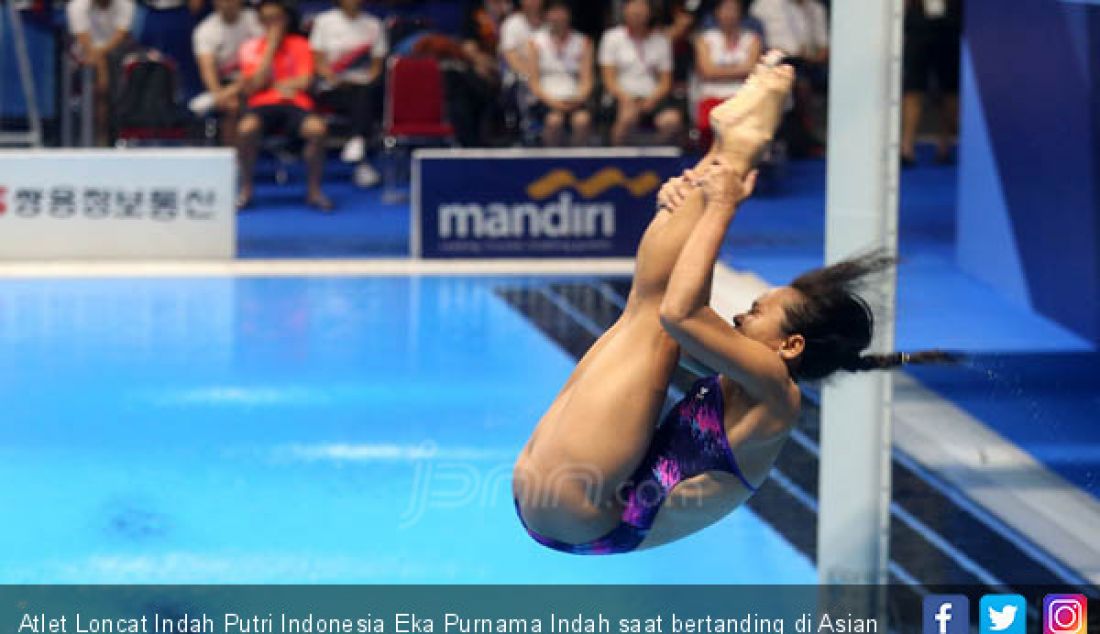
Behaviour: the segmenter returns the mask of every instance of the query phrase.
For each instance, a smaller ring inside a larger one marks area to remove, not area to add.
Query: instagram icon
[[[1045,596],[1043,604],[1044,634],[1087,634],[1087,600],[1084,595],[1074,594],[1053,594]]]

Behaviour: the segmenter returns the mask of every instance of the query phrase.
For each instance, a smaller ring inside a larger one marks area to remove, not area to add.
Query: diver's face
[[[738,332],[747,337],[761,343],[774,350],[780,350],[789,337],[785,330],[787,306],[801,301],[801,294],[791,287],[780,287],[767,292],[756,299],[749,311],[734,316],[734,323]]]

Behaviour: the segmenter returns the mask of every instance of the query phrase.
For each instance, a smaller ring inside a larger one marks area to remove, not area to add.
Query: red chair
[[[452,145],[454,141],[454,128],[446,119],[443,77],[438,63],[434,58],[393,56],[388,60],[383,119],[383,139],[387,162],[384,187],[386,191],[392,193],[395,168],[395,153],[400,147],[443,145]]]

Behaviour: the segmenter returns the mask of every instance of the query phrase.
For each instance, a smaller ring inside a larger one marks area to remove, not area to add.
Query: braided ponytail
[[[907,365],[930,364],[952,364],[957,363],[962,359],[958,354],[937,350],[932,350],[912,353],[902,352],[897,352],[889,354],[881,354],[857,355],[843,365],[842,369],[854,373],[878,370],[888,370]]]
[[[868,277],[889,271],[896,265],[896,258],[882,251],[877,251],[804,273],[789,284],[802,295],[802,301],[789,303],[786,310],[784,329],[787,335],[801,334],[806,342],[803,352],[789,364],[792,374],[797,380],[821,380],[840,370],[859,372],[890,369],[910,364],[952,363],[959,359],[956,355],[936,350],[912,353],[860,354],[871,345],[875,317],[871,308],[858,292]]]

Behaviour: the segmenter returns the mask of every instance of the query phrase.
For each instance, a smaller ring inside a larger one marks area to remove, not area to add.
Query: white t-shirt
[[[108,42],[119,29],[129,31],[132,23],[135,7],[133,0],[112,0],[106,9],[102,9],[91,0],[71,0],[65,9],[70,32],[74,35],[88,32],[94,45],[99,46]]]
[[[570,31],[562,46],[547,29],[541,29],[534,34],[531,40],[538,54],[539,85],[546,94],[554,99],[570,99],[578,96],[580,75],[584,61],[587,38],[576,31]]]
[[[498,51],[509,79],[514,79],[516,75],[515,71],[509,67],[504,59],[504,53],[516,51],[524,62],[528,62],[527,57],[527,44],[537,29],[532,26],[523,12],[515,12],[508,16],[501,24]]]
[[[744,64],[749,58],[758,39],[756,33],[746,29],[742,29],[735,44],[729,45],[725,36],[718,28],[710,28],[700,35],[701,41],[707,49],[711,63],[715,65],[728,66]],[[705,80],[700,83],[700,97],[705,98],[726,99],[735,95],[744,83],[742,80]]]
[[[604,33],[599,46],[598,58],[600,66],[610,66],[615,68],[620,87],[629,94],[643,98],[648,97],[656,91],[661,73],[672,71],[673,63],[671,41],[663,32],[651,31],[643,40],[634,40],[629,34],[625,26],[620,25],[612,28]]]
[[[217,11],[209,15],[198,25],[193,34],[193,50],[196,55],[212,54],[216,61],[219,73],[222,77],[231,76],[239,70],[239,49],[247,41],[264,33],[254,10],[246,8],[242,10],[235,23],[227,23]]]
[[[755,0],[750,13],[763,24],[769,48],[777,48],[791,56],[803,57],[829,46],[827,13],[823,5],[817,0]]]
[[[322,53],[337,75],[347,78],[365,78],[370,68],[369,60],[384,58],[388,52],[388,45],[385,30],[380,20],[364,11],[350,19],[342,9],[335,8],[322,13],[315,18],[309,39],[311,50]]]

